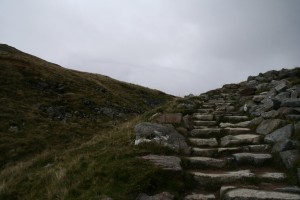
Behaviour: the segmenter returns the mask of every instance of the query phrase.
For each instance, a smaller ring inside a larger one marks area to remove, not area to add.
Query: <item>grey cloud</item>
[[[300,1],[294,0],[285,1],[277,0],[250,0],[246,1],[234,0],[147,0],[143,1],[133,0],[79,0],[75,1],[61,0],[1,0],[0,5],[0,43],[6,43],[22,50],[69,68],[100,73],[118,79],[162,90],[175,95],[184,95],[190,93],[198,94],[230,82],[238,82],[246,79],[248,75],[254,75],[269,70],[299,66],[300,60]]]

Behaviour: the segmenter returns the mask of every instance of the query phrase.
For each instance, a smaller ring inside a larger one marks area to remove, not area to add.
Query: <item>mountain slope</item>
[[[0,150],[1,154],[0,159],[0,168],[12,161],[17,161],[21,159],[30,158],[33,154],[40,153],[48,149],[63,149],[80,144],[98,134],[106,130],[110,130],[117,125],[156,106],[166,103],[172,97],[159,91],[115,80],[103,75],[87,73],[67,69],[22,52],[8,45],[0,44]]]

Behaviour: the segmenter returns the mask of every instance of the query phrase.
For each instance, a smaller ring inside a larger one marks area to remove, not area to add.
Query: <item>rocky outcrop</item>
[[[163,125],[155,123],[144,122],[136,125],[134,130],[136,138],[135,140],[135,144],[137,145],[141,143],[148,142],[154,142],[164,146],[170,147],[172,149],[178,152],[182,151],[186,153],[189,153],[189,149],[184,137],[176,131],[174,127],[171,125]]]

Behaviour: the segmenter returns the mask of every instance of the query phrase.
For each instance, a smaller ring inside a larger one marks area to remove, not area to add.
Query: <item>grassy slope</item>
[[[141,162],[136,156],[148,153],[151,147],[137,148],[132,145],[133,138],[132,129],[134,124],[139,120],[136,116],[165,103],[174,98],[159,91],[118,81],[105,76],[69,70],[24,53],[6,45],[0,45],[0,181],[0,199],[99,199],[101,195],[108,195],[118,199],[131,199],[141,191],[155,192],[166,189],[177,191],[187,178],[184,174],[173,176],[168,183],[163,177],[170,175],[160,171],[147,162]],[[48,112],[53,108],[63,108],[62,113],[52,115]],[[102,108],[114,110],[113,116],[102,112],[97,112]],[[165,149],[155,147],[156,151],[167,153]],[[17,127],[17,131],[13,130]]]

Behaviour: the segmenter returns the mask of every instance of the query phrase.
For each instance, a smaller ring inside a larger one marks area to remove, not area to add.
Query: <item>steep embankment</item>
[[[159,91],[115,80],[103,75],[87,73],[67,69],[22,52],[12,47],[1,44],[0,47],[0,153],[0,169],[10,162],[30,158],[33,154],[40,153],[48,149],[63,149],[80,144],[96,135],[104,133],[119,124],[152,108],[165,103],[173,97]]]

